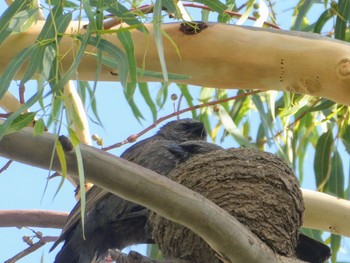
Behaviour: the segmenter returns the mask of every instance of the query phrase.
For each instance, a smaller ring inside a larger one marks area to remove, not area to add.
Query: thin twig
[[[9,167],[13,161],[14,160],[9,160],[0,170],[0,175],[2,173],[9,168]]]
[[[5,261],[4,263],[13,263],[26,256],[35,251],[49,242],[53,242],[57,240],[58,237],[52,236],[44,236],[46,237],[42,237],[39,241],[35,243],[31,246],[20,252],[11,258]]]
[[[197,105],[192,106],[187,108],[173,113],[160,118],[151,125],[139,133],[138,134],[134,134],[128,137],[127,139],[120,142],[107,147],[102,148],[102,150],[107,151],[111,150],[112,149],[120,147],[125,144],[132,142],[134,142],[141,136],[157,126],[157,125],[170,118],[175,117],[184,113],[205,107],[211,106],[226,102],[233,100],[242,98],[244,97],[262,92],[261,90],[255,90],[257,91],[252,91],[244,93],[231,97],[220,100],[205,103]]]
[[[7,113],[0,113],[0,118],[7,118],[13,113],[11,112]]]
[[[21,80],[19,88],[19,100],[21,104],[25,104],[25,99],[24,95],[25,91],[25,86],[23,82]]]

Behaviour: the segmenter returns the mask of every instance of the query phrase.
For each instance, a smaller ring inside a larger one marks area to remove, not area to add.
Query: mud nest
[[[246,226],[271,248],[277,253],[289,257],[293,257],[299,234],[299,229],[302,224],[302,216],[304,209],[302,196],[298,182],[293,173],[292,169],[280,158],[272,154],[252,149],[241,148],[215,151],[207,154],[195,156],[172,171],[169,176],[173,180],[201,194],[235,216],[240,222]],[[165,257],[184,259],[196,263],[216,263],[221,262],[214,252],[205,241],[188,229],[178,224],[174,223],[151,212],[149,218],[153,237]]]

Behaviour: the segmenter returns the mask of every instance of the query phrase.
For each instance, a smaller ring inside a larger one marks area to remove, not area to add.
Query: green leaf
[[[69,67],[69,68],[59,80],[55,85],[54,83],[52,90],[55,91],[61,88],[75,75],[80,64],[82,58],[85,53],[86,48],[88,45],[90,38],[90,32],[86,33],[84,37],[81,41],[81,45],[79,49],[76,53],[73,64]]]
[[[39,44],[45,43],[46,44],[48,43],[57,41],[57,45],[58,44],[66,30],[69,24],[72,19],[72,14],[70,13],[63,14],[64,10],[62,5],[58,5],[53,8],[44,25],[38,37],[38,40]]]
[[[188,88],[188,86],[183,84],[177,84],[177,85],[179,88],[183,97],[186,99],[187,104],[191,107],[193,106],[193,100],[192,96],[189,91]],[[197,115],[196,110],[192,110],[191,113],[192,113],[192,117],[193,119],[197,119],[198,118]]]
[[[68,127],[69,137],[70,140],[74,148],[78,146],[80,142],[80,141],[79,137],[75,131],[75,130],[70,127]]]
[[[341,138],[342,141],[348,154],[350,154],[350,125],[346,125],[346,127],[342,129]]]
[[[61,168],[61,180],[59,185],[55,193],[53,198],[55,198],[62,187],[67,175],[67,165],[65,155],[62,144],[61,144],[59,140],[56,140],[55,149],[60,162]]]
[[[135,90],[137,82],[136,65],[136,60],[134,54],[134,44],[133,40],[129,31],[122,31],[117,33],[118,38],[122,44],[126,53],[126,55],[128,62],[129,69],[130,83],[129,85],[131,89]]]
[[[322,191],[326,182],[328,181],[330,173],[331,154],[334,141],[332,131],[330,130],[321,135],[318,140],[315,151],[314,168],[317,189],[321,191]]]
[[[83,235],[84,240],[85,238],[85,206],[86,202],[85,187],[85,180],[84,171],[83,160],[79,145],[78,144],[75,148],[75,151],[77,159],[78,169],[79,177],[80,193],[81,213],[82,229]]]
[[[325,25],[333,16],[330,11],[330,10],[326,9],[319,17],[316,23],[315,24],[314,29],[314,33],[321,33],[322,30]]]
[[[180,14],[179,9],[176,4],[176,1],[170,0],[162,0],[162,6],[166,8],[168,12],[178,19],[181,19],[182,17],[181,12]]]
[[[162,83],[162,87],[159,90],[156,98],[156,102],[159,108],[163,108],[163,107],[166,102],[168,95],[168,84],[166,83]]]
[[[13,80],[15,75],[17,72],[23,65],[27,60],[29,58],[34,54],[35,49],[36,48],[32,46],[24,49],[16,55],[6,67],[3,72],[0,78],[0,98],[2,98],[5,93],[8,89],[12,80]]]
[[[253,95],[251,95],[251,99],[254,104],[256,107],[259,113],[263,127],[265,131],[265,135],[267,138],[270,136],[271,131],[271,127],[273,127],[273,125],[265,112],[264,105],[264,104],[262,101],[260,96],[255,94]],[[268,145],[271,146],[271,141],[268,139],[267,142]]]
[[[97,29],[97,25],[95,20],[94,17],[93,11],[91,6],[90,5],[90,1],[88,0],[82,0],[82,6],[87,17],[89,21],[89,26],[91,30],[95,30]],[[102,1],[97,1],[100,2]]]
[[[154,3],[153,22],[154,36],[156,47],[157,45],[157,50],[161,67],[163,75],[164,81],[167,83],[169,80],[168,75],[165,58],[164,54],[162,37],[163,37],[161,29],[162,21],[162,13],[161,15],[162,9],[162,1],[160,0],[156,0],[155,5]]]
[[[7,133],[11,133],[17,131],[26,127],[33,123],[36,113],[32,112],[28,113],[24,113],[15,118],[7,131]]]
[[[19,12],[27,10],[30,10],[30,5],[31,7],[32,0],[15,0],[15,1],[11,3],[11,4],[0,17],[0,46],[6,38],[12,33],[11,29],[9,27],[12,18],[16,16]]]
[[[104,6],[106,7],[106,11],[116,16],[116,18],[121,19],[121,20],[129,25],[139,25],[138,29],[142,31],[145,31],[145,27],[143,25],[130,10],[120,3],[120,1],[110,0],[104,0]],[[99,6],[100,1],[94,0],[90,0],[90,5],[95,6]]]
[[[196,2],[201,3],[209,7],[214,11],[220,14],[222,14],[226,9],[227,8],[225,4],[221,3],[220,1],[214,0],[196,0]]]
[[[340,153],[336,150],[333,155],[331,161],[331,172],[330,177],[325,187],[329,192],[337,196],[338,197],[344,198],[344,171],[342,159]]]
[[[336,103],[327,99],[322,99],[320,104],[317,105],[313,107],[308,109],[308,112],[316,112],[331,108],[332,106],[336,104]]]
[[[246,147],[255,148],[255,145],[254,145],[246,138],[242,135],[242,132],[241,132],[233,121],[231,117],[224,109],[224,108],[219,105],[219,116],[220,120],[224,127],[235,139],[241,146]]]
[[[244,97],[234,100],[233,104],[230,110],[230,115],[236,124],[239,124],[242,120],[243,118],[247,116],[248,112],[250,109],[250,101],[246,95],[245,97]],[[245,93],[243,90],[239,90],[237,93],[237,95],[239,95]]]
[[[139,75],[145,76],[153,78],[157,78],[161,80],[163,80],[163,77],[162,73],[140,69],[138,67],[137,71],[138,75]],[[169,80],[176,82],[176,80],[183,80],[190,79],[191,77],[187,75],[178,74],[170,73],[168,71],[168,76]]]
[[[58,121],[59,117],[58,117],[62,111],[63,105],[63,99],[60,95],[59,97],[58,91],[52,98],[51,109],[50,115],[47,124],[47,126],[50,127],[52,123]]]
[[[139,83],[138,86],[139,86],[139,90],[144,99],[151,111],[154,123],[157,119],[157,110],[156,106],[151,97],[151,95],[149,91],[148,83]]]
[[[350,1],[348,0],[339,0],[338,3],[338,15],[336,19],[336,24],[334,28],[334,34],[335,38],[341,40],[345,40],[347,27],[348,22],[350,18]]]
[[[125,93],[125,89],[124,91],[124,94],[131,109],[135,118],[140,122],[140,119],[144,119],[143,115],[142,114],[134,100],[133,96],[129,96]]]
[[[91,88],[88,82],[84,81],[79,81],[79,86],[80,93],[83,97],[84,99],[86,96],[82,94],[85,94],[85,91],[88,91],[90,99],[90,105],[94,115],[97,121],[93,120],[92,121],[103,127],[103,125],[98,113],[96,99],[95,92],[96,94],[96,89],[95,85],[94,88]]]
[[[331,261],[332,263],[336,263],[337,261],[337,255],[340,248],[341,242],[341,236],[339,235],[331,234],[331,248],[332,252]]]
[[[128,75],[128,69],[129,69],[127,56],[126,55],[122,50],[110,42],[104,39],[100,39],[96,37],[89,37],[87,42],[88,44],[96,47],[102,51],[107,53],[111,56],[108,59],[115,65],[117,65],[118,73],[119,78],[123,87],[127,89]],[[83,38],[86,39],[86,37]]]
[[[39,135],[43,134],[43,133],[45,130],[45,124],[43,120],[44,119],[40,119],[36,121],[35,122],[33,134],[35,135]]]
[[[8,31],[9,30],[13,32],[22,32],[24,31],[31,26],[34,22],[35,15],[38,13],[39,8],[32,8],[34,9],[30,9],[24,10],[19,12],[12,18],[8,27]]]
[[[307,14],[313,4],[314,4],[315,0],[301,0],[296,8],[295,12],[297,12],[297,16],[295,18],[291,28],[293,30],[302,31],[304,25],[303,24]]]

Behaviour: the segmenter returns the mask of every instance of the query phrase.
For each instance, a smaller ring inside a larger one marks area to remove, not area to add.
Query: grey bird
[[[51,252],[60,242],[65,241],[61,251],[56,255],[55,263],[89,263],[95,259],[100,259],[106,256],[109,249],[121,249],[132,244],[152,242],[147,227],[147,222],[148,210],[142,206],[125,200],[102,189],[94,185],[86,194],[85,219],[84,240],[82,231],[80,202],[78,202],[69,215],[67,222],[60,236],[53,246],[50,250]],[[177,157],[166,149],[173,143],[179,143],[191,140],[206,140],[207,135],[203,123],[190,119],[184,119],[170,122],[165,125],[153,136],[139,142],[127,149],[120,157],[145,167],[165,176],[175,167],[178,161]]]

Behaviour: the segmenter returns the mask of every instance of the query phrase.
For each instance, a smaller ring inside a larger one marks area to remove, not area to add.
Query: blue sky
[[[48,171],[29,166],[25,166],[18,163],[13,163],[8,170],[0,175],[0,210],[7,209],[37,209],[65,211],[70,211],[75,204],[74,193],[74,189],[69,182],[66,182],[57,196],[53,199],[54,194],[60,182],[59,178],[51,180],[45,193],[44,192],[47,181]],[[104,140],[105,145],[109,145],[116,142],[122,141],[130,135],[138,132],[152,123],[151,113],[138,94],[136,98],[137,103],[142,104],[143,113],[146,120],[141,124],[137,122],[125,100],[122,89],[119,83],[99,83],[97,93],[97,103],[100,116],[104,127],[93,124],[91,126],[91,134],[98,133]],[[0,244],[1,248],[0,257],[0,263],[26,248],[27,246],[22,240],[23,235],[32,235],[31,231],[27,229],[5,228],[0,228]],[[56,249],[53,253],[47,254],[52,244],[48,244],[34,253],[17,262],[24,263],[40,262],[42,254],[44,257],[44,262],[52,262],[56,253],[60,249]],[[284,14],[284,19],[278,22],[284,27],[290,26],[290,19],[292,11],[288,8],[292,6],[298,1],[278,1],[280,6],[278,10]],[[170,99],[165,108],[159,112],[159,116],[163,116],[173,112],[173,106]],[[41,229],[44,235],[59,235],[60,230],[45,229]],[[309,176],[310,180],[305,181],[304,187],[312,189],[314,188],[313,176]],[[222,145],[227,148],[238,145],[231,139],[227,139]],[[32,82],[27,85],[27,99],[30,95],[29,94],[35,90],[35,83]],[[111,152],[119,156],[129,145],[126,145]],[[157,83],[151,85],[151,93],[157,93],[161,85]],[[313,163],[313,158],[311,152],[304,163]],[[17,83],[13,83],[11,90],[17,95]],[[348,255],[343,258],[350,263],[349,249],[349,245],[346,245]],[[157,128],[144,135],[141,139],[153,135]],[[172,87],[169,92],[179,94],[178,88]],[[0,168],[7,161],[0,157]],[[5,8],[5,4],[0,5],[1,14]],[[188,117],[191,115],[184,115],[180,117]],[[250,122],[254,122],[253,116]],[[313,173],[310,168],[310,173]]]

